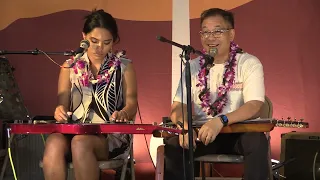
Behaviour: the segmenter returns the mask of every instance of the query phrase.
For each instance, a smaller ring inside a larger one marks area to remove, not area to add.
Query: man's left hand
[[[198,139],[203,142],[204,145],[207,145],[215,140],[216,137],[220,132],[223,126],[223,125],[219,117],[215,117],[217,118],[214,118],[205,123],[200,129],[198,135]]]

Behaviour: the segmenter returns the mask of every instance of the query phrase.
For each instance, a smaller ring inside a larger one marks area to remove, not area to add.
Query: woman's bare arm
[[[56,108],[55,113],[54,115],[56,120],[60,121],[67,120],[67,112],[71,110],[69,109],[70,103],[70,91],[71,87],[70,76],[70,69],[68,68],[61,68],[59,76],[58,85],[58,95],[57,93],[58,99],[58,104]],[[67,67],[69,66],[67,62],[66,61],[63,65],[63,67]]]
[[[137,102],[137,87],[136,74],[132,64],[130,62],[125,69],[124,73],[123,86],[125,106],[123,109],[129,118],[130,120],[134,118],[136,114],[137,110],[138,103]]]

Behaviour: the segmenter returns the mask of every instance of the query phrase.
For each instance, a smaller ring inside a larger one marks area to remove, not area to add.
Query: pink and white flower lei
[[[90,83],[93,84],[99,83],[103,81],[104,81],[108,84],[110,80],[112,73],[119,67],[121,63],[120,58],[121,57],[124,55],[124,51],[120,51],[122,52],[118,52],[116,55],[111,53],[108,54],[108,59],[104,60],[107,61],[109,68],[101,73],[102,74],[97,75],[97,78],[95,79],[90,69],[87,61],[86,61],[82,58],[79,59],[73,67],[74,73],[78,76],[80,81],[83,86],[88,87]]]
[[[198,77],[199,81],[197,85],[196,86],[200,88],[200,91],[199,98],[201,101],[201,106],[203,111],[208,115],[212,115],[213,117],[222,112],[222,111],[224,107],[228,101],[227,94],[232,86],[234,82],[235,78],[236,58],[237,50],[241,50],[238,45],[233,42],[231,42],[230,49],[229,60],[225,65],[225,71],[222,84],[218,87],[218,92],[216,100],[211,105],[210,102],[210,92],[207,86],[207,83],[209,71],[210,70],[205,67],[204,68],[205,61],[204,57],[201,56],[200,63],[201,69],[199,70]]]

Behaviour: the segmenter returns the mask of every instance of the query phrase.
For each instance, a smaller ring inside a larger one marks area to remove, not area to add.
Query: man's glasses
[[[209,38],[211,34],[212,35],[214,36],[212,37],[217,37],[215,38],[221,37],[223,33],[227,32],[231,29],[216,29],[218,30],[210,31],[200,31],[199,34],[204,38]]]

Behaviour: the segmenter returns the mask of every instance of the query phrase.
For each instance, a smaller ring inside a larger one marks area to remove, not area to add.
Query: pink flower
[[[77,74],[78,74],[78,70],[74,65],[73,70],[74,68],[74,73]]]
[[[86,62],[82,60],[78,60],[80,61],[76,61],[78,62],[76,63],[78,68],[80,69],[84,69],[86,65]]]
[[[90,83],[100,83],[104,81],[108,84],[110,80],[111,76],[111,75],[114,71],[114,69],[119,68],[121,64],[120,58],[121,56],[118,57],[113,54],[114,55],[109,56],[106,62],[109,67],[108,70],[105,71],[98,75],[97,74],[96,81],[93,76],[93,75],[90,70],[87,66],[87,62],[83,60],[80,59],[73,68],[75,75],[76,73],[79,77],[79,80],[82,85],[88,87]]]

